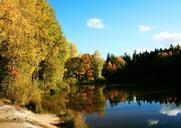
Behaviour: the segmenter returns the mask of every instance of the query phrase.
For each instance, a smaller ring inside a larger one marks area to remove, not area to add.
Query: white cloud
[[[96,18],[92,18],[88,20],[87,21],[87,26],[91,28],[98,29],[105,29],[105,26],[101,19]]]
[[[160,113],[164,115],[173,116],[175,116],[181,113],[181,106],[180,104],[177,108],[176,104],[164,104],[166,105],[161,105]]]
[[[142,53],[146,51],[149,52],[152,50],[149,48],[138,48],[136,49],[129,49],[124,51],[129,55],[133,55],[134,51],[136,50],[137,53]]]
[[[173,45],[180,44],[181,42],[181,33],[174,33],[166,32],[162,32],[153,36],[153,40],[154,40],[159,43],[164,44],[162,45],[167,46],[171,44],[175,44]]]
[[[147,121],[149,127],[150,126],[154,126],[158,124],[159,122],[159,120],[155,120],[151,119]]]
[[[142,32],[147,32],[152,30],[152,27],[144,25],[139,25],[139,31]]]

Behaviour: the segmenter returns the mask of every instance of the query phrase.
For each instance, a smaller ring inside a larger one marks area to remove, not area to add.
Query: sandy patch
[[[35,114],[32,112],[25,109],[20,108],[20,107],[8,105],[0,105],[0,128],[55,128],[57,127],[52,124],[57,124],[59,122],[59,118],[57,116],[49,114]]]

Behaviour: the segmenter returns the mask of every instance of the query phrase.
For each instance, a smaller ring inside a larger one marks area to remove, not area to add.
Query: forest
[[[26,104],[31,101],[40,101],[42,90],[49,89],[55,87],[62,81],[64,69],[64,64],[68,56],[68,44],[67,40],[62,31],[55,17],[55,13],[46,0],[19,0],[15,1],[9,0],[1,0],[0,3],[0,61],[0,88],[1,96],[5,97],[21,104]]]
[[[47,0],[0,0],[0,97],[10,99],[13,103],[25,106],[37,112],[41,111],[42,107],[49,109],[55,105],[49,106],[47,105],[51,104],[53,97],[48,96],[61,92],[60,96],[61,100],[56,102],[61,106],[66,107],[65,103],[66,99],[65,97],[79,95],[81,86],[87,84],[119,84],[124,83],[157,85],[154,83],[178,83],[180,78],[179,74],[181,71],[181,48],[179,45],[175,46],[170,45],[170,47],[164,49],[160,48],[153,51],[140,53],[134,52],[132,56],[125,53],[125,55],[116,56],[113,54],[108,54],[106,60],[102,57],[100,52],[97,49],[94,54],[84,53],[86,54],[78,54],[77,46],[72,42],[69,41],[64,34],[56,18],[54,10],[50,6]],[[95,101],[96,102],[104,101],[103,107],[105,104],[105,98],[100,96],[104,95],[101,92],[96,92],[96,96],[101,98]],[[70,100],[68,103],[68,107],[73,107]],[[50,99],[48,101],[44,99]]]
[[[41,96],[42,93],[55,88],[66,88],[70,85],[86,83],[156,83],[154,82],[163,83],[175,83],[179,80],[179,76],[181,60],[181,47],[178,45],[163,49],[156,49],[150,52],[146,51],[142,53],[137,53],[136,50],[132,56],[126,54],[122,56],[117,56],[109,53],[105,61],[98,50],[92,55],[87,53],[83,54],[78,54],[77,46],[73,43],[68,41],[56,19],[54,11],[46,0],[38,0],[40,1],[33,0],[29,1],[25,0],[11,1],[13,0],[0,0],[0,6],[1,9],[0,18],[0,89],[1,95],[20,103],[23,104],[32,100],[38,100]]]
[[[112,54],[108,54],[107,58],[104,64],[103,75],[109,83],[130,83],[145,84],[149,84],[152,86],[159,84],[159,85],[164,84],[170,84],[177,85],[178,82],[180,78],[178,74],[179,74],[181,70],[180,66],[181,62],[181,48],[178,44],[177,46],[170,45],[170,47],[164,49],[160,48],[150,52],[146,51],[142,53],[137,53],[136,50],[134,52],[132,56],[130,56],[125,53],[125,55],[123,56],[117,57]],[[123,61],[118,61],[118,60],[122,60]]]

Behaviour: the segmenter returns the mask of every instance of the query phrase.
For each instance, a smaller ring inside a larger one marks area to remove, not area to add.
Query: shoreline
[[[58,127],[54,126],[60,122],[60,118],[57,116],[53,114],[36,114],[24,108],[22,108],[18,106],[14,105],[0,104],[0,128],[56,128]]]

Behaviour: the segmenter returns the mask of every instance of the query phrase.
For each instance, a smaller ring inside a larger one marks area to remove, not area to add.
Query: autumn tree
[[[83,54],[79,56],[83,61],[82,63],[83,63],[81,68],[83,72],[83,80],[86,81],[92,80],[95,78],[93,76],[94,72],[92,63],[93,55],[87,54]]]
[[[65,78],[70,78],[68,77],[76,78],[79,82],[84,83],[90,82],[94,82],[100,78],[102,77],[102,72],[104,61],[99,52],[100,51],[97,51],[93,54],[95,55],[86,54],[82,54],[77,57],[71,58],[68,59],[65,65],[65,70],[66,68],[64,75]]]
[[[126,54],[125,55],[121,57],[117,57],[113,55],[109,54],[104,65],[103,74],[106,78],[108,82],[113,83],[136,83],[147,84],[154,83],[152,86],[156,85],[155,83],[159,83],[159,86],[163,84],[163,83],[170,84],[177,83],[179,79],[180,79],[178,74],[177,76],[177,73],[181,72],[181,67],[180,69],[181,61],[181,48],[178,44],[177,46],[170,45],[170,47],[168,48],[164,48],[156,49],[152,51],[147,51],[140,53],[135,50],[132,56],[130,56]],[[173,84],[176,85],[178,84]]]
[[[104,61],[102,57],[101,56],[100,52],[98,50],[96,51],[95,52],[93,56],[92,62],[93,70],[94,80],[97,80],[102,77],[102,73]]]
[[[78,53],[77,47],[75,43],[69,43],[69,57],[72,58],[76,57]]]
[[[119,78],[120,76],[120,72],[122,72],[125,67],[127,63],[123,58],[124,57],[119,56],[115,56],[114,54],[109,55],[111,54],[108,54],[107,58],[104,64],[103,72],[103,76],[110,82],[117,82],[117,79],[121,79]]]
[[[38,81],[42,81],[40,82],[50,88],[57,85],[55,84],[62,79],[64,70],[64,64],[66,59],[67,53],[67,46],[68,44],[55,17],[55,13],[46,0],[1,0],[0,3],[0,60],[1,65],[3,65],[0,70],[1,86],[1,92],[4,92],[6,96],[21,100],[24,105],[26,99],[31,99],[30,93],[33,95],[32,88],[40,86],[33,86],[33,84]],[[44,77],[43,79],[40,79],[40,75]],[[43,62],[45,67],[41,67]]]
[[[84,69],[82,69],[83,61],[81,58],[77,57],[73,58],[69,58],[66,63],[65,66],[65,70],[66,68],[64,75],[65,78],[76,78],[79,82],[84,72]]]

